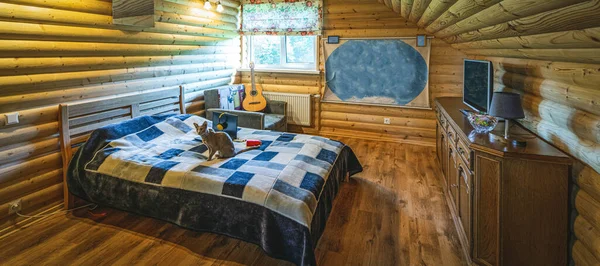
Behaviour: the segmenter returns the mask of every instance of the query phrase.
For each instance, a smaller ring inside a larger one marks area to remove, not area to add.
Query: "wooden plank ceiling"
[[[600,0],[435,0],[378,0],[411,22],[469,55],[498,56],[516,58],[522,58],[569,62],[589,63],[600,64]]]

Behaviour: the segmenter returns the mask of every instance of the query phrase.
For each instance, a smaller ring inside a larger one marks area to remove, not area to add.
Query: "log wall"
[[[203,10],[202,1],[182,0],[156,0],[155,28],[143,28],[112,25],[111,2],[106,0],[74,1],[0,0],[0,113],[19,111],[21,124],[6,127],[4,117],[0,115],[0,230],[14,225],[21,219],[6,215],[9,201],[19,198],[24,199],[24,213],[36,213],[61,200],[61,162],[57,142],[56,103],[152,88],[185,85],[188,100],[187,111],[202,114],[202,89],[226,84],[231,80],[232,64],[239,62],[240,46],[236,30],[238,2],[222,0],[227,9],[221,14]],[[600,0],[327,0],[324,11],[325,36],[360,37],[412,36],[427,33],[437,37],[433,40],[430,73],[431,99],[442,96],[460,96],[462,86],[462,59],[466,56],[494,61],[497,89],[522,93],[527,116],[522,124],[581,161],[573,170],[572,260],[578,265],[600,265],[600,259],[600,132],[600,88]],[[432,111],[315,102],[313,127],[291,127],[296,131],[433,145],[435,122]],[[323,75],[259,73],[257,79],[267,91],[319,94],[323,88]],[[237,82],[249,83],[249,75],[238,72]],[[383,117],[391,117],[392,125],[383,125]]]
[[[573,198],[572,241],[570,253],[573,263],[577,265],[600,265],[600,147],[600,35],[600,0],[401,0],[378,0],[382,4],[391,8],[401,16],[417,23],[422,28],[471,57],[494,61],[496,90],[517,92],[523,95],[523,102],[527,117],[521,120],[522,124],[548,141],[580,161],[573,169]]]
[[[600,127],[600,90],[597,85],[600,78],[600,65],[506,58],[488,57],[479,57],[493,62],[495,70],[495,90],[521,93],[526,116],[520,123],[564,151],[581,160],[573,167],[572,216],[572,258],[577,265],[598,265],[600,261],[600,184]]]
[[[175,87],[182,85],[186,88],[187,112],[202,114],[203,106],[202,90],[230,83],[240,56],[240,46],[237,31],[239,1],[222,1],[225,8],[224,13],[210,12],[202,8],[203,2],[190,0],[156,0],[155,27],[146,28],[112,25],[111,1],[70,1],[0,0],[0,234],[12,229],[23,219],[14,215],[8,215],[8,204],[15,199],[23,199],[23,214],[37,213],[58,204],[62,199],[62,172],[58,141],[57,107],[59,103],[116,94],[137,92],[160,87]],[[20,124],[7,125],[3,113],[19,112]]]
[[[433,111],[425,110],[330,103],[322,103],[320,117],[320,134],[328,136],[350,136],[391,141],[435,145],[435,119]],[[418,19],[411,17],[407,19],[402,18],[391,8],[378,4],[376,0],[368,1],[352,1],[330,0],[326,6],[325,12],[325,29],[324,36],[331,35],[338,35],[342,37],[411,37],[420,34],[428,34],[416,25]],[[432,39],[429,75],[429,84],[431,107],[435,97],[452,96],[460,96],[462,92],[462,63],[465,55],[439,39]],[[390,118],[391,125],[383,124],[384,118]],[[424,12],[426,6],[420,5],[417,12]]]
[[[291,127],[292,130],[308,133],[317,133],[328,136],[348,136],[389,141],[417,143],[427,145],[435,145],[435,117],[433,111],[387,107],[380,107],[331,103],[320,103],[315,99],[312,127]],[[324,7],[324,36],[331,35],[338,35],[342,37],[409,37],[427,33],[414,23],[400,17],[392,9],[380,4],[375,0],[327,0]],[[430,63],[430,98],[432,102],[435,97],[448,96],[460,96],[462,89],[462,61],[465,55],[439,39],[433,39]],[[268,73],[257,73],[256,80],[267,91],[320,94],[323,90],[323,75]],[[238,74],[238,82],[250,84],[250,77],[248,73],[242,72]],[[387,117],[391,118],[391,125],[385,125],[382,120]],[[322,54],[319,58],[321,71],[323,69],[323,60]]]
[[[497,90],[518,92],[523,95],[523,102],[527,117],[520,121],[523,125],[580,161],[573,169],[573,208],[571,257],[575,265],[600,265],[600,173],[600,92],[599,85],[600,79],[600,0],[386,0],[378,1],[391,8],[401,16],[417,23],[420,27],[471,57],[493,61],[495,68],[495,84]]]
[[[299,74],[285,73],[263,72],[255,72],[255,82],[262,87],[264,91],[271,92],[294,93],[316,95],[320,95],[322,80],[320,74]],[[288,125],[288,130],[296,132],[311,134],[318,134],[319,114],[319,97],[312,97],[312,103],[313,109],[311,114],[312,118],[312,125],[308,127],[292,125]],[[238,72],[236,78],[236,83],[242,83],[247,86],[251,86],[251,79],[250,72]]]

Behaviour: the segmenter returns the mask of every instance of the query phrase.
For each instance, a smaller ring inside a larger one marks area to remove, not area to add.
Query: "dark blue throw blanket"
[[[335,198],[346,176],[361,172],[362,167],[351,149],[339,142],[316,136],[247,129],[241,129],[238,134],[240,138],[262,139],[263,145],[258,149],[243,153],[231,158],[205,161],[206,148],[193,129],[193,123],[203,123],[204,119],[196,116],[186,115],[164,115],[160,116],[145,116],[101,128],[93,132],[89,139],[78,151],[70,162],[67,181],[70,192],[76,196],[95,203],[171,222],[189,229],[216,233],[236,238],[259,245],[268,255],[300,265],[315,265],[314,248],[324,229]],[[243,149],[243,143],[236,143],[236,149]]]

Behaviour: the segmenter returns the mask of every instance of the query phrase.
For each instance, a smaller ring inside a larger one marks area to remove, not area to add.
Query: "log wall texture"
[[[334,103],[322,103],[320,109],[320,134],[328,136],[352,136],[364,138],[428,145],[435,145],[435,117],[433,111],[414,109],[357,105]],[[413,37],[419,34],[428,34],[425,30],[418,28],[416,17],[400,18],[393,8],[378,4],[376,0],[366,1],[355,1],[329,0],[325,9],[325,29],[324,36],[331,35],[337,35],[350,38],[375,37]],[[431,106],[435,97],[452,96],[460,96],[462,92],[462,63],[466,55],[451,46],[440,39],[431,39],[431,46],[429,86]],[[391,125],[384,124],[384,118],[390,118]],[[420,5],[419,12],[424,11],[426,6]]]
[[[24,213],[36,213],[58,203],[62,198],[61,163],[57,140],[57,103],[154,88],[185,85],[188,102],[188,112],[203,114],[202,90],[229,83],[240,55],[240,45],[237,30],[239,1],[222,1],[226,8],[222,14],[203,10],[202,1],[184,0],[156,0],[155,27],[145,28],[112,25],[111,2],[106,0],[72,1],[0,0],[0,113],[19,111],[21,124],[7,126],[0,114],[0,230],[12,227],[22,219],[7,215],[8,202],[22,197]],[[432,42],[430,74],[430,98],[462,95],[462,61],[466,56],[494,61],[496,89],[522,93],[527,116],[520,123],[580,161],[573,171],[572,261],[577,265],[600,265],[600,88],[600,0],[326,0],[324,10],[325,34],[346,37],[388,37],[427,34],[437,36]],[[324,103],[315,100],[312,127],[291,127],[295,131],[335,136],[345,136],[434,145],[435,119],[432,111],[396,108]],[[269,73],[257,73],[257,80],[267,91],[321,94],[323,89],[323,75]],[[236,81],[249,84],[249,74],[238,71]],[[392,125],[382,124],[385,117],[391,118]]]
[[[546,140],[579,160],[573,169],[573,197],[572,241],[570,253],[573,263],[577,265],[600,265],[600,173],[600,56],[600,0],[378,0],[400,15],[459,50],[473,58],[491,60],[495,65],[495,90],[512,91],[522,94],[526,117],[519,122]]]
[[[264,91],[269,92],[294,93],[316,95],[320,95],[322,81],[320,74],[300,74],[286,73],[264,72],[255,72],[255,83],[262,87]],[[317,130],[319,121],[319,109],[320,105],[318,96],[312,98],[311,126],[307,127],[294,125],[288,125],[288,130],[296,132],[311,134],[318,134]],[[251,86],[251,79],[250,72],[243,71],[245,72],[238,72],[236,78],[236,83],[242,83],[246,86]]]
[[[237,30],[239,1],[222,1],[226,10],[222,13],[206,11],[202,6],[204,2],[189,0],[156,0],[155,28],[112,25],[112,1],[71,1],[1,0],[0,5],[0,233],[7,232],[23,222],[23,218],[8,214],[8,204],[17,199],[23,199],[23,213],[28,214],[38,213],[55,206],[62,200],[62,178],[61,159],[58,140],[57,105],[61,103],[109,95],[140,92],[161,87],[175,87],[183,85],[186,91],[187,111],[191,113],[202,114],[203,106],[202,90],[230,83],[235,72],[234,67],[239,63],[240,47]],[[7,125],[3,113],[19,112],[20,124]]]
[[[294,131],[309,133],[317,133],[327,136],[345,136],[401,142],[417,143],[427,145],[435,145],[435,116],[432,110],[425,110],[330,103],[321,103],[315,99],[312,127],[290,127]],[[387,37],[413,37],[419,34],[426,34],[425,30],[419,29],[415,23],[402,18],[393,10],[374,0],[327,0],[324,7],[324,36],[333,35],[350,38]],[[433,39],[430,63],[430,96],[431,102],[436,97],[462,95],[462,61],[465,55],[439,39]],[[322,93],[324,86],[323,72],[319,74],[256,73],[256,81],[267,91],[318,94]],[[238,72],[238,82],[250,84],[250,75],[246,72]],[[387,116],[391,121],[390,126],[382,123]],[[320,69],[323,70],[322,53],[319,57]]]
[[[572,258],[577,265],[598,265],[600,261],[600,215],[600,136],[600,90],[597,85],[600,78],[600,65],[510,58],[486,57],[478,57],[493,62],[495,70],[495,90],[521,93],[526,116],[525,120],[521,118],[520,123],[527,128],[579,160],[573,168],[572,175],[573,186],[572,197]]]

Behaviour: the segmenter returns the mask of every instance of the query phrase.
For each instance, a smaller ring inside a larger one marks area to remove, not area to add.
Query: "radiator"
[[[311,117],[312,103],[311,99],[312,95],[308,94],[283,93],[269,92],[264,92],[263,94],[267,100],[271,100],[282,101],[287,102],[287,120],[289,124],[301,125],[304,126],[311,126]]]

